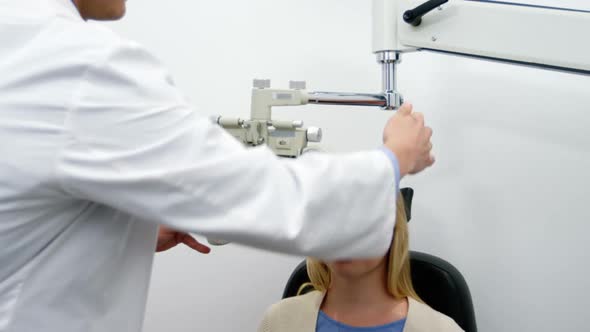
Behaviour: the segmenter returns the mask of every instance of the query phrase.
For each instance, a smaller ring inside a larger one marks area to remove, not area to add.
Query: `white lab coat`
[[[76,331],[141,331],[158,224],[269,250],[325,258],[372,256],[383,255],[390,243],[395,217],[395,174],[389,159],[379,150],[340,156],[312,154],[297,160],[281,160],[266,148],[247,149],[188,105],[159,62],[137,44],[121,38],[101,26],[83,21],[69,0],[0,0],[0,332]]]

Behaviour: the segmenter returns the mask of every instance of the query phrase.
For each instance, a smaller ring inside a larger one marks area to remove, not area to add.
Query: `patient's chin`
[[[330,267],[333,273],[339,276],[347,279],[356,278],[360,277],[368,271],[367,266],[363,262],[359,262],[352,260],[343,260],[332,263]]]
[[[368,259],[366,260],[341,260],[333,262],[328,264],[330,269],[333,274],[342,278],[351,280],[361,278],[376,271],[379,268],[383,261],[383,259]]]
[[[355,261],[353,260],[338,260],[340,261],[333,262],[331,265],[335,267],[342,267],[353,266],[355,265]]]

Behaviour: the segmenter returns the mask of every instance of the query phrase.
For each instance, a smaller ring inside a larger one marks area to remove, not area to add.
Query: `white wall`
[[[405,56],[399,75],[399,88],[435,129],[434,144],[439,163],[425,174],[403,181],[415,188],[414,218],[411,223],[412,249],[430,252],[451,261],[463,272],[472,290],[480,332],[559,332],[587,330],[587,298],[590,293],[590,211],[587,207],[590,195],[590,77],[447,56],[422,53]],[[368,0],[283,0],[171,1],[143,0],[130,2],[126,21],[112,25],[117,31],[139,41],[158,55],[169,67],[179,85],[201,113],[247,116],[251,78],[273,78],[275,86],[286,86],[289,79],[307,79],[309,89],[377,92],[380,86],[379,70],[370,51],[370,4]],[[279,256],[232,245],[215,249],[209,257],[179,249],[156,257],[145,326],[146,332],[254,331],[264,308],[280,298],[284,282],[300,258]],[[384,122],[390,114],[371,109],[309,108],[276,110],[275,118],[306,120],[306,124],[324,127],[324,148],[334,151],[350,151],[378,147]]]

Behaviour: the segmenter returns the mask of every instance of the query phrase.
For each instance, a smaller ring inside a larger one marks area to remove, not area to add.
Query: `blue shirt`
[[[339,322],[334,320],[328,316],[322,311],[319,311],[316,327],[316,332],[402,332],[405,325],[406,319],[398,320],[398,321],[383,325],[371,327],[353,327]]]
[[[392,151],[385,147],[381,147],[381,151],[388,157],[391,163],[395,173],[396,183],[396,188],[399,188],[400,176],[400,171],[399,164],[398,160],[396,156]]]

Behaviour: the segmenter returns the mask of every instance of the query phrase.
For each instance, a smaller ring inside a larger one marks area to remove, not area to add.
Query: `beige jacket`
[[[318,315],[325,293],[317,291],[313,291],[305,295],[289,298],[273,305],[266,312],[257,332],[315,332],[317,319]],[[456,324],[454,320],[434,310],[428,306],[409,297],[409,307],[405,325],[403,332],[463,332],[463,330]]]

